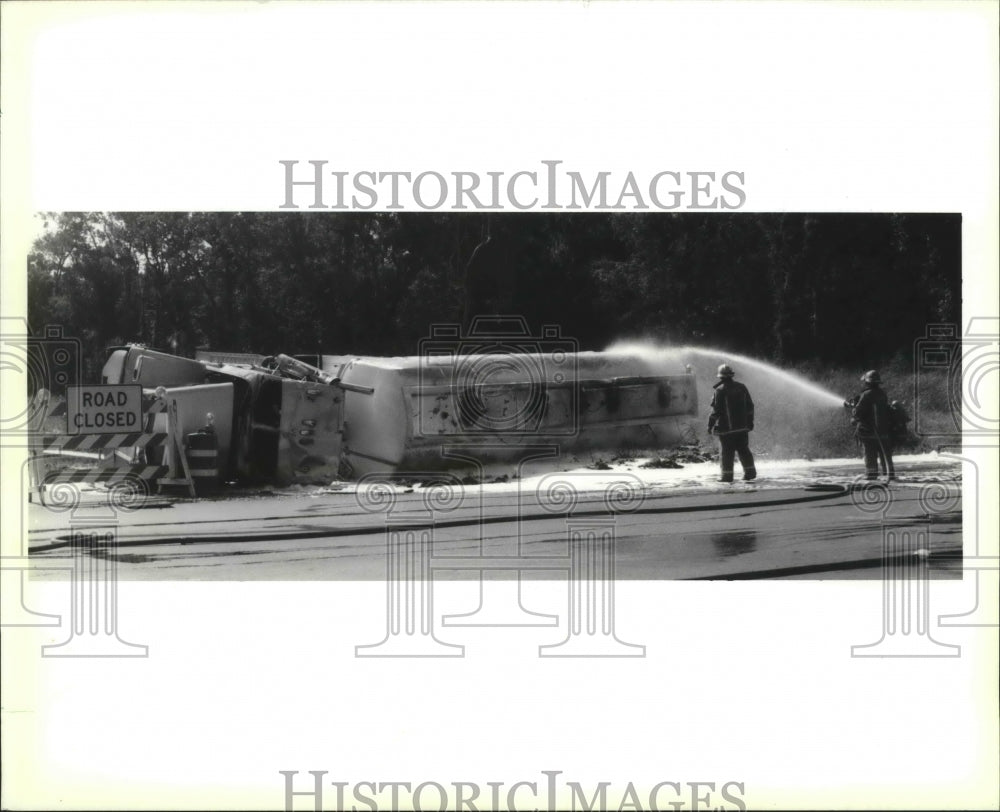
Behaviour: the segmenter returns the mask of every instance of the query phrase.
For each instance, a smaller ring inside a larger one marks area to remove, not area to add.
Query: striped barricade
[[[44,474],[40,471],[36,472],[33,487],[44,500],[44,487],[57,483],[103,483],[110,487],[126,482],[144,481],[146,489],[165,480],[175,466],[171,459],[171,449],[179,444],[173,435],[177,424],[175,403],[168,404],[163,398],[157,397],[144,412],[143,419],[144,432],[133,432],[71,435],[65,434],[39,435],[34,445],[35,461],[40,462],[45,456],[90,457],[89,464],[84,468],[65,470]],[[183,455],[174,452],[174,458],[180,456],[185,475],[169,482],[188,485],[192,496],[194,491]],[[156,414],[167,411],[167,430],[159,433],[153,430]]]
[[[110,456],[98,458],[85,468],[59,471],[46,474],[37,484],[42,487],[57,483],[94,483],[101,482],[111,486],[127,481],[143,480],[151,484],[167,473],[169,466],[138,461],[140,450],[147,458],[151,451],[164,445],[169,435],[165,433],[135,433],[77,435],[52,435],[39,437],[39,447],[42,454],[55,455],[87,452]],[[114,452],[122,449],[131,449],[130,460],[125,461]]]
[[[104,452],[123,448],[146,449],[162,445],[169,435],[165,433],[150,433],[135,432],[131,433],[103,434],[69,435],[50,435],[41,437],[39,445],[43,453],[74,451],[79,452]]]

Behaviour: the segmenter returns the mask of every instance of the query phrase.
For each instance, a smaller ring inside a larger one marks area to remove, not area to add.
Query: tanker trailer
[[[487,463],[516,463],[525,456],[525,446],[554,448],[558,456],[579,452],[662,448],[689,440],[697,403],[694,375],[687,372],[676,375],[653,374],[644,360],[634,355],[604,352],[573,352],[563,347],[526,347],[496,341],[479,352],[425,352],[417,357],[310,356],[313,365],[293,357],[199,351],[196,359],[179,358],[135,345],[114,350],[104,370],[106,383],[139,383],[150,392],[163,385],[177,402],[185,433],[199,428],[209,410],[214,414],[224,478],[281,483],[329,481],[333,478],[457,468],[455,453]]]
[[[421,357],[332,359],[342,383],[349,386],[344,395],[343,471],[350,477],[388,471],[427,470],[455,467],[454,452],[488,462],[515,463],[525,456],[525,446],[556,446],[560,456],[568,453],[629,448],[662,448],[682,442],[689,435],[688,418],[697,411],[694,375],[658,376],[642,374],[642,362],[635,357],[587,352],[553,358],[546,354],[485,355],[436,358]]]

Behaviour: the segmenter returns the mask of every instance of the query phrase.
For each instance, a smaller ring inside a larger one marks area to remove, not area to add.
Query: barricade
[[[186,436],[186,451],[190,472],[197,495],[202,496],[210,494],[217,490],[219,483],[218,452],[218,439],[214,429],[210,424],[197,431]]]
[[[134,432],[68,435],[41,433],[49,407],[49,394],[40,392],[36,399],[42,411],[37,423],[40,432],[33,437],[29,501],[37,491],[41,504],[45,504],[45,487],[58,483],[104,483],[109,489],[128,482],[134,488],[141,481],[147,493],[164,481],[187,485],[191,496],[196,495],[177,433],[176,404],[158,396],[143,414],[143,431]],[[44,468],[46,458],[71,457],[90,459],[86,467],[45,473]],[[167,410],[166,432],[153,431],[154,415]],[[171,480],[165,479],[177,466],[178,458],[185,475]]]

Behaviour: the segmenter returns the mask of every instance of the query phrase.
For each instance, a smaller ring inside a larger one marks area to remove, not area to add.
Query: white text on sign
[[[127,432],[140,431],[142,410],[142,390],[140,385],[95,385],[91,386],[67,386],[67,400],[68,434]]]

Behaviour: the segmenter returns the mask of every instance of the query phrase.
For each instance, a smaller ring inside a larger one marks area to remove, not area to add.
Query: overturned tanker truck
[[[676,375],[653,375],[641,359],[625,354],[586,352],[506,341],[479,342],[456,348],[447,334],[438,345],[422,346],[420,356],[398,357],[256,355],[199,350],[194,359],[171,355],[136,344],[112,348],[102,371],[103,384],[141,384],[144,397],[151,401],[158,390],[176,403],[179,428],[185,437],[211,423],[217,438],[220,475],[224,481],[271,482],[278,484],[328,482],[333,479],[461,467],[463,457],[490,463],[518,462],[528,446],[558,446],[559,454],[628,448],[664,448],[689,439],[697,402],[694,375],[688,370]]]

